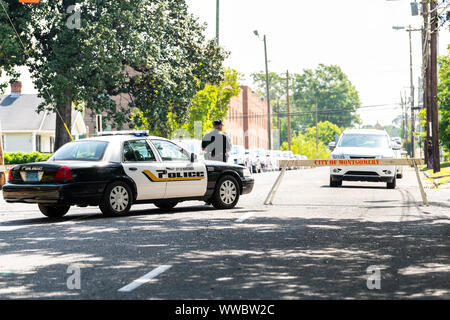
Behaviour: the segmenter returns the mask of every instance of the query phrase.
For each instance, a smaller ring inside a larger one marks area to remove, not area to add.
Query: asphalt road
[[[287,172],[273,205],[264,207],[263,201],[276,177],[277,172],[255,175],[256,183],[253,193],[242,197],[237,207],[231,210],[218,211],[199,202],[188,202],[178,205],[173,212],[167,213],[151,205],[134,206],[129,216],[105,219],[97,208],[72,208],[67,216],[55,222],[41,215],[34,204],[7,204],[0,200],[0,299],[19,298],[72,299],[311,299],[450,298],[450,190],[427,190],[431,206],[423,207],[414,173],[409,167],[395,190],[385,189],[385,184],[349,182],[342,188],[328,188],[328,167]],[[371,265],[380,270],[380,289],[367,288],[368,270]],[[80,289],[76,289],[77,283],[72,267],[79,268]]]

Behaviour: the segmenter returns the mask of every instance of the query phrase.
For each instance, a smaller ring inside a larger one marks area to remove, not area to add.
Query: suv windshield
[[[102,141],[79,141],[75,142],[71,142],[66,144],[56,151],[49,161],[68,160],[93,161],[97,161],[102,158],[106,148],[108,142]]]
[[[358,134],[344,134],[341,139],[339,143],[339,147],[351,147],[374,148],[389,148],[389,143],[387,135],[380,135]]]

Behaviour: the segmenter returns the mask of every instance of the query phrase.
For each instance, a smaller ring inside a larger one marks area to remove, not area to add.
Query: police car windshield
[[[48,161],[68,160],[89,161],[96,161],[100,160],[103,156],[108,142],[104,141],[94,141],[79,141],[68,143],[63,146],[55,152],[53,156]]]
[[[351,147],[372,148],[389,148],[388,138],[386,135],[360,134],[344,134],[340,140],[339,147]]]

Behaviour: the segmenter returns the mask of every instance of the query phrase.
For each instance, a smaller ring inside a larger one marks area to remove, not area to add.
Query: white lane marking
[[[252,216],[253,216],[254,212],[249,212],[247,213],[241,217],[234,221],[237,223],[240,223],[244,221]]]
[[[148,282],[160,274],[164,272],[172,267],[172,265],[163,265],[154,269],[150,272],[141,277],[127,285],[118,290],[120,292],[130,292],[140,286]]]

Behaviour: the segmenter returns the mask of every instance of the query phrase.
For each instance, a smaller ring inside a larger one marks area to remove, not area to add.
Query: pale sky
[[[400,102],[400,91],[406,91],[409,97],[409,42],[408,33],[404,30],[396,31],[391,28],[395,25],[404,26],[411,24],[413,28],[421,28],[423,21],[421,16],[411,16],[410,0],[389,1],[383,0],[323,0],[319,1],[293,0],[220,0],[220,44],[232,53],[225,64],[247,75],[244,84],[252,86],[250,73],[264,70],[264,54],[263,43],[252,32],[257,29],[260,35],[266,34],[268,50],[269,71],[299,73],[305,68],[315,68],[319,63],[339,65],[359,92],[362,105],[396,104]],[[215,24],[216,0],[187,0],[191,11],[208,25],[208,38],[215,38]],[[382,124],[390,124],[393,118],[400,113],[399,106],[391,106],[367,109],[360,113],[364,124],[373,124],[378,121]],[[417,98],[417,84],[421,66],[421,32],[412,32],[414,84]],[[440,34],[439,43],[439,53],[445,54],[450,39],[448,30],[443,29]]]
[[[400,91],[406,91],[409,96],[409,45],[408,34],[405,30],[396,31],[391,28],[395,25],[406,26],[410,24],[414,28],[421,28],[423,20],[420,16],[410,16],[410,0],[389,1],[383,0],[323,0],[319,1],[293,0],[220,0],[220,43],[231,53],[225,65],[235,68],[247,77],[242,83],[251,86],[250,73],[264,70],[264,58],[263,43],[252,32],[257,29],[260,35],[266,34],[268,49],[269,71],[299,73],[305,68],[315,68],[319,63],[339,65],[359,92],[362,105],[393,104],[389,106],[364,109],[360,114],[364,124],[390,124],[393,118],[399,114]],[[215,38],[215,16],[216,0],[187,0],[192,13],[199,17],[200,21],[207,24],[207,38]],[[414,83],[417,98],[417,83],[421,65],[421,32],[412,32],[413,47]],[[439,53],[444,54],[450,41],[450,33],[444,27],[439,34]],[[22,67],[23,93],[35,93],[28,74]]]

